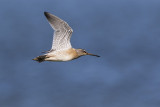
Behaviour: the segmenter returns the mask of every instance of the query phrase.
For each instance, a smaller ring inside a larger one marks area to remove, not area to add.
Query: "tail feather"
[[[44,61],[45,61],[46,55],[42,55],[40,56],[39,56],[33,59],[34,60],[39,62],[40,63]]]

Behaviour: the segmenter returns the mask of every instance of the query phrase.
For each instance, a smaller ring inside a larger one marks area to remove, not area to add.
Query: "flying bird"
[[[43,55],[41,55],[33,59],[34,60],[39,62],[48,61],[68,61],[81,57],[79,56],[89,55],[93,56],[100,57],[100,56],[86,52],[84,49],[78,49],[72,48],[70,41],[71,36],[73,31],[71,27],[64,21],[58,17],[50,13],[46,12],[44,12],[44,14],[46,17],[49,23],[53,29],[54,30],[52,46],[51,50],[47,51],[48,52]]]

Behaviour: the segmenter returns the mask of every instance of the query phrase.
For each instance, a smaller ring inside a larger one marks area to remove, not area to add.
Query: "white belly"
[[[60,55],[51,57],[44,59],[47,61],[68,61],[73,59],[73,57],[69,56],[58,56]]]
[[[70,54],[63,52],[56,52],[52,53],[48,53],[47,55],[47,58],[44,60],[49,61],[68,61],[74,59],[74,56],[71,54]]]

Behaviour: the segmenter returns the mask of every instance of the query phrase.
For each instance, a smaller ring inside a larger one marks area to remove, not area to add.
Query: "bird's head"
[[[99,57],[101,56],[93,54],[87,52],[83,49],[76,49],[77,52],[79,56],[89,55]]]

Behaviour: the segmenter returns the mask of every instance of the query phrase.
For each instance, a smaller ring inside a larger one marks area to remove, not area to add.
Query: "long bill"
[[[87,55],[96,56],[97,57],[101,57],[99,55],[91,54],[92,53],[87,53]]]

